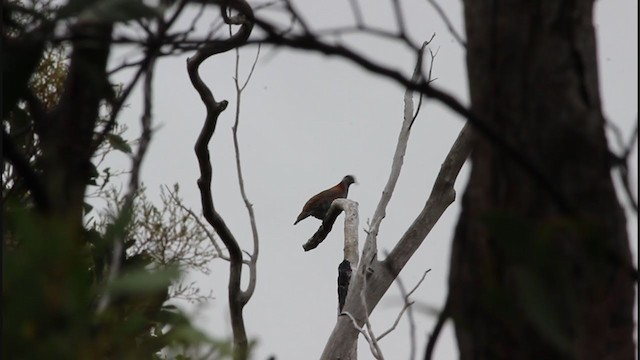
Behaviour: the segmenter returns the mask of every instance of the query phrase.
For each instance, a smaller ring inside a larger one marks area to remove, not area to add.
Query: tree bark
[[[611,178],[611,166],[600,103],[594,30],[592,24],[593,2],[588,0],[548,1],[464,0],[467,38],[467,62],[473,113],[499,131],[507,142],[517,147],[542,175],[553,182],[568,204],[562,204],[498,147],[480,136],[474,145],[471,173],[453,243],[449,284],[452,316],[462,359],[634,359],[633,326],[634,283],[629,274],[631,258],[624,213],[618,201]]]
[[[35,123],[43,153],[43,174],[41,178],[46,180],[46,190],[51,202],[50,213],[61,217],[66,216],[79,228],[82,222],[83,209],[86,187],[92,171],[91,158],[93,154],[92,143],[101,101],[107,98],[112,90],[107,78],[106,69],[111,43],[112,23],[76,23],[71,28],[71,32],[75,38],[72,43],[73,47],[68,73],[60,100],[53,112],[47,115],[42,124]]]

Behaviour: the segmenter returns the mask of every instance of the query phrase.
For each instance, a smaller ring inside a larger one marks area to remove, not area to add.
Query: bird
[[[301,212],[294,223],[295,225],[302,220],[310,216],[312,216],[318,219],[323,220],[333,201],[339,198],[346,198],[348,194],[349,186],[356,182],[354,175],[346,175],[338,184],[311,197],[305,204]]]

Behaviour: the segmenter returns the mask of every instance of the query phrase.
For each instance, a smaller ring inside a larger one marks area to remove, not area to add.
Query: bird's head
[[[344,177],[341,182],[346,185],[348,186],[355,183],[356,185],[357,183],[355,177],[352,175],[348,175]]]

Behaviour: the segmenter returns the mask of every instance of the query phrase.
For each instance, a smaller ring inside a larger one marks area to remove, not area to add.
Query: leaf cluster
[[[93,131],[95,144],[68,147],[73,151],[91,154],[88,175],[75,184],[85,194],[83,210],[75,213],[45,210],[35,199],[34,188],[53,194],[69,184],[57,184],[43,165],[43,159],[49,161],[47,169],[55,169],[51,161],[65,161],[64,157],[51,156],[53,147],[44,145],[42,136],[54,122],[59,121],[58,112],[68,87],[71,64],[68,55],[74,51],[68,43],[52,43],[48,41],[59,24],[86,22],[109,23],[124,22],[157,15],[157,11],[140,1],[103,0],[72,0],[57,9],[51,1],[2,1],[3,92],[2,97],[3,148],[10,142],[13,151],[11,161],[3,162],[2,175],[3,309],[2,359],[161,359],[170,354],[187,360],[188,349],[210,349],[211,358],[229,358],[229,342],[211,339],[193,326],[185,314],[176,307],[167,305],[167,300],[176,295],[174,285],[179,284],[182,271],[195,267],[205,268],[213,253],[203,243],[207,238],[191,219],[169,207],[170,197],[163,198],[161,207],[153,205],[143,193],[133,210],[114,205],[115,211],[97,226],[87,218],[95,214],[88,198],[92,196],[109,201],[106,189],[119,172],[108,168],[99,170],[104,157],[115,150],[128,155],[132,153],[131,143],[122,136],[126,127],[120,127],[111,116],[113,98],[101,97]],[[114,256],[118,251],[116,239],[125,239],[117,276],[110,278]],[[106,93],[119,97],[119,87],[115,86]],[[77,113],[83,112],[85,104],[73,103]],[[182,290],[188,295],[199,296],[198,291]],[[111,299],[103,309],[100,305],[105,298]],[[65,149],[58,140],[50,143]],[[69,144],[77,139],[67,137]]]

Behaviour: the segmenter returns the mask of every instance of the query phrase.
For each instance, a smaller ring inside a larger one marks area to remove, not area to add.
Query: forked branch
[[[381,261],[376,260],[377,253],[375,249],[375,232],[370,233],[364,245],[363,256],[357,271],[350,285],[344,311],[350,313],[355,320],[357,325],[361,327],[409,259],[416,251],[440,217],[455,198],[454,183],[461,168],[471,151],[472,135],[470,125],[466,124],[460,133],[443,163],[432,190],[423,210],[401,238],[385,260]],[[346,318],[340,317],[327,343],[321,359],[349,358],[352,353],[353,345],[357,341],[358,332]],[[359,300],[359,291],[367,282],[364,302]],[[395,161],[401,162],[400,157],[395,158],[392,167],[400,166]],[[409,122],[413,121],[413,113],[407,111]],[[376,224],[372,229],[378,229]]]

